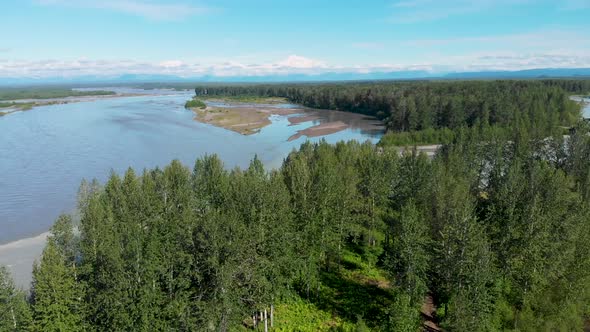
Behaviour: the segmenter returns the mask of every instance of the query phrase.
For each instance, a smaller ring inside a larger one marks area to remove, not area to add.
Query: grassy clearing
[[[349,248],[343,252],[340,269],[336,264],[332,265],[329,271],[322,272],[321,277],[322,284],[318,293],[311,295],[309,300],[305,299],[305,295],[297,296],[293,299],[277,305],[275,309],[275,327],[272,331],[361,331],[380,330],[380,324],[386,320],[388,311],[395,299],[395,291],[383,270],[377,265],[378,257],[383,249],[378,247],[361,252],[361,246]]]
[[[300,331],[304,332],[327,331],[379,331],[383,322],[387,319],[388,310],[394,302],[396,292],[387,278],[385,271],[378,266],[377,262],[383,248],[377,247],[367,249],[362,246],[349,246],[342,254],[340,267],[335,263],[331,265],[330,269],[321,273],[321,286],[318,292],[313,292],[308,300],[303,294],[295,295],[291,298],[275,305],[274,328],[269,331]],[[250,331],[253,329],[242,326],[238,331]],[[263,331],[264,327],[261,323],[256,330]]]
[[[334,315],[328,311],[321,309],[316,305],[299,298],[286,303],[278,305],[275,310],[275,327],[274,331],[300,331],[304,332],[323,331],[354,331],[355,324],[347,321],[340,317]]]

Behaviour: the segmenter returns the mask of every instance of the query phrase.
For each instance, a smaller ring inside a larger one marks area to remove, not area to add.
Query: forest
[[[403,83],[388,85],[329,85],[325,87],[273,85],[218,88],[197,88],[197,94],[252,93],[295,99],[289,93],[311,99],[331,94],[336,101],[349,92],[348,100],[386,100],[391,92],[421,100],[417,91],[427,93],[425,106],[416,107],[419,116],[437,118],[434,99],[467,104],[472,92],[484,99],[490,110],[457,108],[464,114],[456,126],[447,126],[437,120],[423,130],[444,131],[447,142],[432,159],[410,147],[402,152],[393,144],[306,142],[287,156],[280,168],[267,170],[255,155],[247,169],[227,169],[216,155],[202,156],[190,168],[174,160],[167,167],[112,174],[106,183],[83,181],[79,189],[77,214],[59,216],[54,225],[42,256],[34,267],[30,295],[16,288],[6,268],[0,268],[0,331],[17,331],[389,331],[582,331],[590,316],[590,170],[590,124],[580,120],[580,106],[569,101],[567,87],[536,81],[469,82]],[[368,115],[387,109],[387,117],[397,117],[397,98],[386,107],[373,109],[374,104],[355,103],[349,111],[364,109]],[[390,130],[410,130],[388,123]],[[469,122],[471,111],[479,121]],[[562,135],[561,127],[567,127],[569,135]],[[510,115],[510,121],[496,115]]]
[[[195,89],[196,96],[225,96],[248,95],[268,97],[283,97],[295,103],[313,108],[337,110],[364,114],[376,117],[384,121],[390,132],[403,132],[459,128],[476,126],[482,124],[505,127],[523,126],[547,133],[561,125],[570,126],[579,119],[579,109],[575,103],[569,100],[569,94],[590,91],[590,80],[567,80],[527,81],[508,80],[504,81],[428,81],[339,83],[275,84],[221,85],[199,86]]]

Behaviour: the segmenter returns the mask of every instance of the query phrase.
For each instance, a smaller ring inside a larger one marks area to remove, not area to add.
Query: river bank
[[[227,129],[245,135],[251,135],[257,133],[263,128],[271,124],[270,116],[275,115],[284,116],[298,114],[299,110],[290,108],[272,107],[259,107],[250,105],[238,106],[234,103],[234,107],[208,106],[204,109],[196,107],[191,109],[195,114],[195,120],[204,123]]]
[[[571,96],[570,99],[579,103],[582,105],[582,114],[583,118],[588,119],[590,119],[590,96]]]
[[[0,245],[0,265],[6,266],[11,272],[18,288],[29,289],[32,279],[32,271],[34,262],[40,257],[45,246],[47,237],[49,235],[48,231],[33,237],[18,240]]]
[[[376,119],[359,114],[338,111],[310,109],[302,106],[288,103],[284,99],[272,98],[260,98],[255,101],[244,102],[240,99],[232,98],[224,99],[216,98],[203,100],[205,107],[189,107],[195,115],[195,121],[212,125],[236,132],[243,135],[250,135],[258,133],[263,128],[271,124],[271,116],[277,116],[286,117],[291,126],[304,126],[286,140],[293,141],[304,136],[309,138],[329,135],[349,129],[364,131],[376,131],[383,130],[383,124]]]
[[[95,178],[103,184],[112,171],[122,175],[130,166],[140,173],[142,169],[165,166],[175,158],[191,169],[196,158],[205,155],[217,154],[229,170],[235,167],[246,168],[255,154],[268,169],[280,167],[284,158],[304,141],[304,137],[289,142],[288,138],[304,129],[318,124],[342,120],[349,128],[333,134],[308,139],[314,143],[324,138],[328,143],[351,140],[377,142],[383,134],[383,128],[371,125],[375,122],[357,114],[340,115],[331,111],[321,111],[312,119],[294,125],[289,119],[316,113],[311,110],[297,110],[295,114],[288,110],[272,108],[298,108],[296,105],[275,104],[270,106],[269,124],[263,127],[254,135],[242,135],[237,132],[194,120],[195,114],[185,109],[184,104],[192,95],[191,91],[147,90],[117,88],[118,97],[91,98],[82,103],[77,102],[40,106],[34,112],[16,112],[0,119],[0,131],[3,135],[0,144],[1,156],[0,168],[0,264],[9,265],[18,286],[29,287],[32,264],[42,251],[45,238],[31,235],[45,234],[59,215],[75,210],[77,191],[82,179],[90,180]]]
[[[61,98],[41,99],[22,99],[3,101],[4,108],[0,106],[0,117],[19,112],[28,111],[41,106],[62,105],[73,103],[92,102],[102,99],[119,98],[126,97],[143,96],[148,94],[131,93],[125,94],[115,94],[103,95],[74,96]]]

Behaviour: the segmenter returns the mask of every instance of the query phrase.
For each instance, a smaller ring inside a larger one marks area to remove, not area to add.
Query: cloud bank
[[[342,66],[329,64],[323,61],[298,55],[291,55],[283,59],[268,63],[246,63],[235,61],[228,61],[210,64],[174,59],[158,62],[147,62],[131,60],[95,60],[91,59],[63,60],[14,60],[0,59],[0,78],[52,78],[56,77],[71,78],[88,76],[105,77],[114,77],[124,74],[149,75],[170,75],[188,78],[210,76],[222,77],[243,76],[274,76],[303,74],[308,75],[319,75],[329,73],[376,73],[410,71],[420,71],[435,74],[463,71],[516,70],[543,68],[590,68],[590,53],[543,53],[529,54],[497,53],[450,57],[444,61],[409,64],[389,64]]]

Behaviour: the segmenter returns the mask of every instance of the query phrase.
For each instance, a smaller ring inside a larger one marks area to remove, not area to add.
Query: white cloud
[[[321,67],[325,65],[323,62],[316,60],[307,58],[300,56],[295,55],[291,55],[284,60],[277,63],[280,67],[305,69]]]
[[[176,68],[183,67],[184,63],[182,61],[176,60],[167,60],[169,61],[164,61],[159,63],[160,66],[166,68]]]
[[[440,63],[441,68],[447,68],[453,71],[476,71],[499,70],[520,70],[540,68],[590,68],[590,54],[586,53],[571,53],[567,52],[539,53],[522,54],[511,52],[500,52],[493,54],[474,54],[463,56],[450,57]]]
[[[157,2],[146,0],[37,0],[37,3],[44,5],[53,5],[78,8],[109,10],[142,17],[154,20],[180,20],[197,14],[201,14],[206,12],[210,9],[202,7],[181,3]]]
[[[216,63],[204,64],[199,62],[174,59],[160,62],[146,62],[130,60],[93,60],[89,59],[25,61],[0,59],[0,77],[8,78],[12,77],[41,78],[59,77],[70,78],[80,76],[114,77],[123,74],[164,74],[185,77],[199,77],[207,75],[223,77],[234,76],[256,76],[302,74],[313,75],[325,73],[362,73],[419,70],[435,73],[455,71],[508,70],[517,70],[539,68],[567,68],[590,67],[590,52],[561,52],[531,53],[500,52],[491,54],[477,54],[454,56],[415,63],[336,66],[317,60],[295,55],[291,55],[281,60],[265,63],[246,63],[235,61],[221,61]]]

